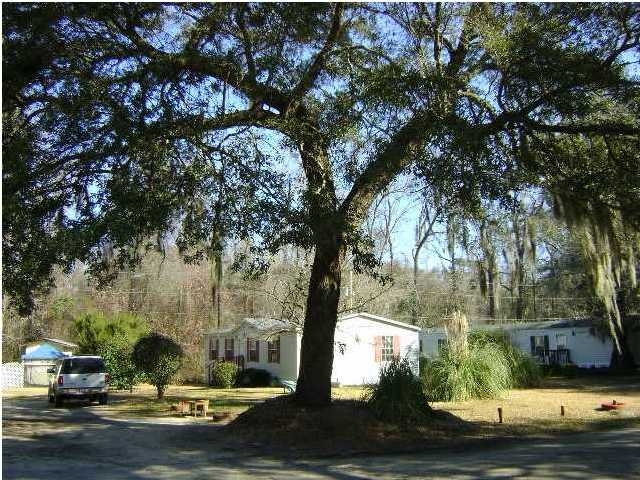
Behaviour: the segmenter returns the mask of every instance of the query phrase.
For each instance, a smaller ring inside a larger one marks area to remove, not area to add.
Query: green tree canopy
[[[297,399],[304,404],[324,404],[330,401],[330,378],[340,285],[340,265],[349,249],[359,270],[373,265],[361,224],[374,198],[401,174],[410,174],[470,210],[478,209],[483,198],[503,199],[515,187],[534,186],[561,193],[575,205],[587,196],[592,204],[613,208],[632,229],[640,225],[637,203],[640,181],[637,143],[640,130],[637,75],[640,15],[636,4],[248,4],[55,4],[15,4],[3,9],[4,110],[3,237],[5,288],[17,305],[29,310],[34,290],[47,285],[54,265],[70,267],[76,258],[91,264],[94,276],[108,281],[121,266],[134,266],[145,250],[173,238],[187,258],[195,260],[219,251],[224,238],[241,238],[253,244],[255,256],[238,259],[262,267],[263,253],[291,243],[315,251],[306,308]]]
[[[142,318],[133,314],[127,313],[120,313],[110,317],[98,312],[91,312],[83,315],[75,319],[72,328],[75,340],[78,344],[78,353],[92,355],[99,354],[103,345],[110,343],[116,337],[120,337],[129,344],[133,345],[139,338],[148,333],[149,329],[147,322]]]
[[[133,362],[139,371],[143,372],[146,378],[152,385],[156,386],[159,400],[163,397],[166,387],[170,384],[171,380],[178,370],[180,366],[183,355],[182,348],[173,339],[156,333],[152,333],[142,338],[135,344],[132,355]]]

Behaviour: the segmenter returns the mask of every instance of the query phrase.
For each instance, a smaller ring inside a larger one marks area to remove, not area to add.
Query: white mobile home
[[[591,319],[570,319],[561,320],[476,327],[471,330],[504,330],[510,338],[512,343],[522,351],[528,353],[537,358],[541,364],[567,364],[571,363],[583,368],[601,368],[609,366],[613,349],[613,344],[609,336],[599,330]],[[440,348],[446,344],[446,331],[442,328],[431,328],[422,330],[420,337],[421,354],[425,356],[437,356]]]
[[[418,374],[418,347],[419,327],[417,327],[367,313],[357,313],[339,317],[335,335],[332,382],[336,384],[349,385],[356,385],[377,382],[380,367],[396,356],[409,358],[415,373]],[[297,380],[300,361],[301,331],[282,320],[248,318],[232,329],[213,331],[204,335],[205,361],[205,378],[209,383],[211,365],[217,361],[233,361],[242,368],[257,368],[267,370],[274,376],[282,380]]]

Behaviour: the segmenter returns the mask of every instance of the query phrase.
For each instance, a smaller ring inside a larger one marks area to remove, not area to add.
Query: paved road
[[[470,479],[475,478],[623,479],[640,478],[640,429],[629,429],[612,432],[581,434],[559,439],[481,448],[456,452],[432,451],[427,453],[380,456],[359,456],[348,458],[301,459],[260,457],[260,447],[239,448],[226,445],[222,430],[217,426],[190,420],[177,422],[137,421],[120,421],[106,417],[107,410],[99,406],[53,409],[48,407],[45,399],[6,399],[3,404],[3,458],[2,473],[4,479],[33,479],[54,478],[77,479],[190,479],[203,478],[230,479],[259,478],[282,479],[328,479],[347,480],[368,478],[387,479],[422,478]]]

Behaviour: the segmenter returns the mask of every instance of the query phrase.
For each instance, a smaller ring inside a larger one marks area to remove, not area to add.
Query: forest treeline
[[[348,261],[344,267],[340,312],[366,311],[425,327],[441,325],[454,311],[465,312],[474,323],[493,323],[590,316],[603,317],[603,308],[594,293],[580,248],[580,239],[555,219],[543,201],[530,196],[509,212],[488,209],[480,220],[439,214],[431,205],[417,205],[403,189],[382,196],[373,208],[366,228],[374,241],[373,250],[381,264],[374,276],[356,272]],[[186,264],[169,240],[164,252],[150,252],[136,271],[122,271],[109,286],[98,287],[82,264],[78,263],[72,273],[57,273],[55,288],[38,298],[37,307],[30,316],[20,316],[4,302],[3,360],[17,360],[27,342],[43,337],[75,339],[74,321],[89,312],[112,316],[125,312],[142,317],[153,330],[175,338],[185,351],[185,359],[179,378],[184,381],[198,381],[202,371],[202,333],[211,329],[231,327],[246,316],[285,318],[297,324],[303,323],[311,253],[295,248],[283,249],[270,260],[271,267],[260,275],[234,270],[234,261],[248,248],[240,243],[226,246],[220,268],[209,262]],[[414,233],[412,255],[397,259],[400,240],[396,231],[402,222],[413,224]],[[637,310],[637,304],[632,302],[625,306],[629,312]],[[428,237],[424,238],[429,222],[433,224]],[[424,268],[427,263],[438,267]]]

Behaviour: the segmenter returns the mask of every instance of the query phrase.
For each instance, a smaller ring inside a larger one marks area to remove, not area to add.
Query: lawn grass
[[[570,430],[581,431],[619,424],[637,425],[640,421],[640,376],[633,377],[583,377],[571,379],[559,378],[547,378],[539,388],[510,390],[499,399],[472,400],[461,402],[433,402],[432,407],[445,410],[467,421],[473,422],[494,423],[498,422],[498,407],[502,407],[504,427],[527,434],[542,433],[549,430]],[[618,411],[600,411],[599,407],[603,403],[614,401],[625,403],[624,408]],[[565,415],[561,417],[561,406],[564,406]]]
[[[432,407],[452,414],[467,422],[497,428],[497,407],[502,407],[504,423],[499,428],[515,434],[536,434],[551,431],[580,431],[624,425],[640,425],[640,376],[630,377],[595,376],[569,379],[559,378],[547,378],[539,388],[510,390],[499,399],[472,400],[461,402],[433,402]],[[162,400],[157,400],[154,386],[144,384],[135,387],[134,391],[111,391],[109,405],[101,407],[107,415],[123,417],[157,417],[178,416],[170,407],[182,400],[209,399],[210,413],[215,413],[218,420],[227,423],[251,407],[267,399],[284,395],[283,388],[243,388],[221,389],[204,386],[169,386]],[[331,394],[335,400],[360,400],[365,392],[363,387],[334,387]],[[41,396],[46,398],[46,388],[14,388],[1,391],[4,398]],[[614,400],[625,403],[623,410],[607,412],[597,410],[600,404]],[[559,415],[562,404],[565,408],[565,416]]]

